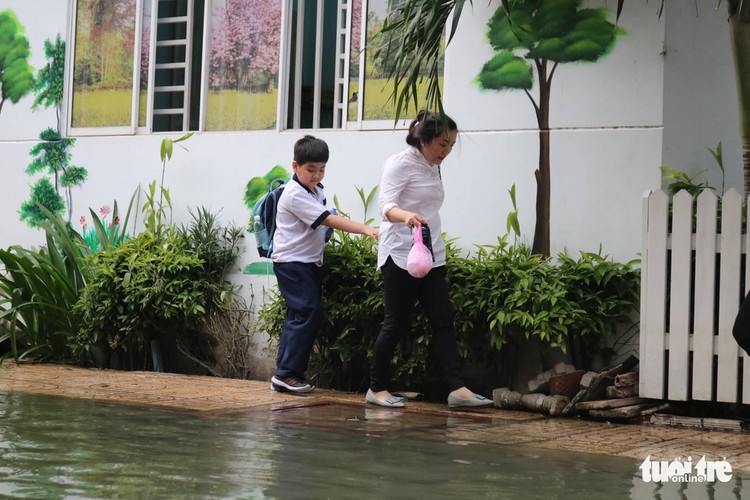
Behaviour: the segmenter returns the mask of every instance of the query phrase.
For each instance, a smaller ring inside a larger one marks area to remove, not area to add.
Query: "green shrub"
[[[45,217],[40,226],[45,230],[47,246],[39,249],[27,249],[14,245],[5,250],[0,250],[0,258],[4,271],[0,276],[0,320],[0,342],[7,341],[11,349],[1,357],[13,356],[16,360],[26,357],[33,357],[39,360],[68,361],[73,359],[72,342],[79,327],[79,318],[71,311],[88,279],[88,269],[84,257],[91,252],[80,235],[67,226],[59,214],[53,214],[40,206]]]
[[[176,231],[165,232],[162,240],[148,230],[111,250],[98,252],[90,257],[92,276],[75,309],[82,316],[82,326],[76,341],[77,352],[96,365],[106,366],[111,353],[130,356],[131,367],[142,367],[146,363],[132,356],[145,352],[150,340],[183,329],[187,323],[205,312],[205,299],[200,286],[203,261],[188,252],[186,240]]]
[[[580,368],[588,368],[592,351],[603,338],[614,334],[621,323],[632,322],[631,315],[638,309],[639,275],[632,262],[625,264],[616,263],[599,254],[582,253],[578,261],[561,254],[555,261],[532,255],[525,245],[510,245],[503,236],[496,245],[479,246],[472,256],[462,256],[452,240],[447,241],[447,274],[454,311],[455,330],[460,352],[468,367],[488,378],[503,372],[501,364],[510,362],[529,339],[566,350],[574,346]],[[367,387],[372,347],[383,321],[383,294],[380,273],[376,268],[377,252],[376,243],[372,240],[336,231],[336,237],[326,246],[323,285],[323,305],[327,316],[317,335],[309,373],[317,384],[345,390],[362,390]],[[393,360],[393,379],[408,387],[428,390],[440,376],[428,323],[418,307],[412,330],[404,334]],[[258,328],[269,333],[272,340],[279,338],[286,308],[283,299],[276,291],[259,312]]]
[[[243,232],[237,227],[224,228],[219,225],[216,216],[201,208],[188,226],[160,231],[159,235],[147,231],[122,243],[119,247],[94,254],[89,258],[92,276],[75,309],[82,316],[82,326],[76,341],[76,350],[89,362],[101,366],[107,366],[113,358],[131,369],[151,368],[151,341],[156,340],[166,349],[173,346],[202,364],[213,364],[214,339],[204,331],[206,323],[213,316],[231,309],[234,287],[224,279],[225,273],[239,253],[237,242]]]

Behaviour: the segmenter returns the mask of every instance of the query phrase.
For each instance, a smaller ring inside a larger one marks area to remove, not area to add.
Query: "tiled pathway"
[[[707,460],[728,460],[734,470],[750,472],[750,433],[740,432],[695,430],[651,425],[618,424],[583,420],[576,418],[550,418],[535,413],[488,409],[472,412],[448,410],[447,405],[421,402],[410,402],[407,410],[381,410],[368,405],[368,412],[381,411],[407,420],[411,415],[439,415],[449,418],[470,418],[481,425],[460,425],[451,430],[450,439],[457,440],[526,446],[628,457],[641,461],[650,455],[653,460],[674,460],[678,458],[705,456]],[[129,372],[87,369],[60,365],[7,364],[0,371],[0,392],[10,390],[139,405],[150,405],[174,410],[241,415],[243,411],[262,411],[265,406],[269,411],[309,405],[342,404],[354,408],[364,407],[363,395],[317,389],[312,395],[302,397],[277,393],[271,390],[267,381],[252,381],[148,372]]]

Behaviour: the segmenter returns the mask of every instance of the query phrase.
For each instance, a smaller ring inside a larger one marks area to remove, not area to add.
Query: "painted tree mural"
[[[49,127],[40,134],[41,142],[33,147],[30,152],[33,159],[25,171],[30,175],[44,174],[54,177],[54,186],[47,176],[36,182],[31,188],[31,199],[23,203],[19,212],[22,220],[26,221],[31,227],[38,227],[40,222],[44,220],[44,216],[35,203],[40,203],[53,213],[63,213],[66,205],[68,209],[68,222],[72,221],[72,188],[84,183],[88,174],[86,168],[70,165],[71,155],[68,150],[75,144],[75,139],[61,137],[60,132]],[[61,188],[66,196],[64,201],[59,193]],[[52,191],[48,190],[50,186],[54,187]]]
[[[40,106],[47,108],[54,107],[56,112],[57,124],[57,130],[61,131],[61,106],[63,97],[65,50],[65,43],[58,34],[54,43],[49,40],[45,40],[44,45],[45,54],[47,58],[47,65],[40,69],[37,75],[35,88],[34,88],[36,96],[32,108],[34,111]]]
[[[24,28],[11,10],[0,11],[0,113],[4,104],[8,100],[15,104],[25,95],[32,91],[34,87],[34,69],[28,62],[30,52],[28,39],[23,35]]]
[[[75,45],[71,126],[76,127],[93,127],[126,126],[131,124],[132,91],[134,58],[136,0],[76,0]]]
[[[35,90],[36,94],[32,109],[55,107],[57,120],[57,129],[49,128],[40,133],[39,138],[41,142],[32,147],[30,154],[33,159],[26,169],[27,174],[34,176],[42,173],[42,178],[36,181],[31,188],[30,199],[22,203],[19,213],[22,220],[32,227],[39,227],[46,217],[38,205],[42,205],[52,213],[64,214],[66,206],[68,223],[72,221],[73,202],[71,189],[84,183],[88,174],[87,170],[81,166],[70,165],[71,156],[70,151],[75,143],[75,139],[61,137],[60,109],[63,98],[65,55],[65,43],[58,34],[56,41],[45,40],[44,45],[47,63],[39,72],[36,78]],[[65,199],[60,195],[62,189]],[[54,178],[54,185],[49,177]]]
[[[539,130],[539,164],[535,174],[537,185],[536,212],[536,224],[532,252],[546,256],[550,256],[550,201],[551,183],[550,160],[550,101],[553,77],[560,63],[595,62],[612,48],[619,30],[607,20],[608,9],[582,9],[582,0],[521,0],[513,3],[512,9],[505,6],[499,7],[488,23],[488,40],[496,53],[483,67],[478,77],[478,83],[483,89],[494,90],[518,89],[525,92],[534,108]],[[536,75],[538,96],[532,95]]]
[[[278,51],[280,36],[281,3],[277,0],[226,0],[226,4],[215,15],[220,20],[212,31],[210,69],[210,84],[212,88],[231,88],[256,92],[268,92],[275,83],[278,72]]]
[[[431,109],[442,109],[442,100],[437,87],[437,78],[428,73],[430,84],[425,95],[418,93],[418,85],[422,79],[420,72],[425,68],[434,68],[438,61],[436,45],[447,29],[448,44],[456,33],[466,0],[389,0],[389,7],[397,11],[398,26],[402,31],[400,36],[380,54],[380,59],[387,62],[387,74],[392,78],[398,118],[424,98]],[[750,193],[750,2],[742,0],[726,0],[731,44],[733,50],[735,75],[738,90],[739,130],[742,143],[742,156],[745,194]],[[529,12],[529,6],[547,7],[547,12],[554,13],[549,7],[566,8],[571,4],[578,6],[580,2],[568,0],[560,0],[556,2],[499,0],[502,8],[513,16],[517,9],[521,12]],[[548,24],[539,35],[557,30],[560,22],[570,17],[559,19],[552,17],[544,19]],[[616,6],[617,19],[625,6],[625,0],[618,0]],[[547,39],[546,48],[550,49],[562,40]],[[665,1],[661,0],[659,15],[663,12]],[[583,48],[585,39],[575,44]],[[448,19],[453,20],[449,26]],[[555,59],[546,58],[549,62]]]

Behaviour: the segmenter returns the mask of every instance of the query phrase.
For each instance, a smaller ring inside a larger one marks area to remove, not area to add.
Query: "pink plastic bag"
[[[417,223],[414,227],[413,232],[414,243],[407,257],[407,270],[412,277],[421,278],[427,275],[432,268],[433,260],[431,252],[423,242],[421,224]]]

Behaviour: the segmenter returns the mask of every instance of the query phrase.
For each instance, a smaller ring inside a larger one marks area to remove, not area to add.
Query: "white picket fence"
[[[748,259],[746,236],[743,232],[743,201],[741,196],[732,188],[720,199],[710,190],[705,190],[695,199],[684,190],[673,197],[671,217],[669,211],[669,197],[662,191],[647,193],[643,202],[643,231],[639,394],[644,397],[681,401],[693,400],[750,404],[750,359],[738,346],[732,335],[732,327],[745,290],[750,284],[750,265],[742,266]]]

